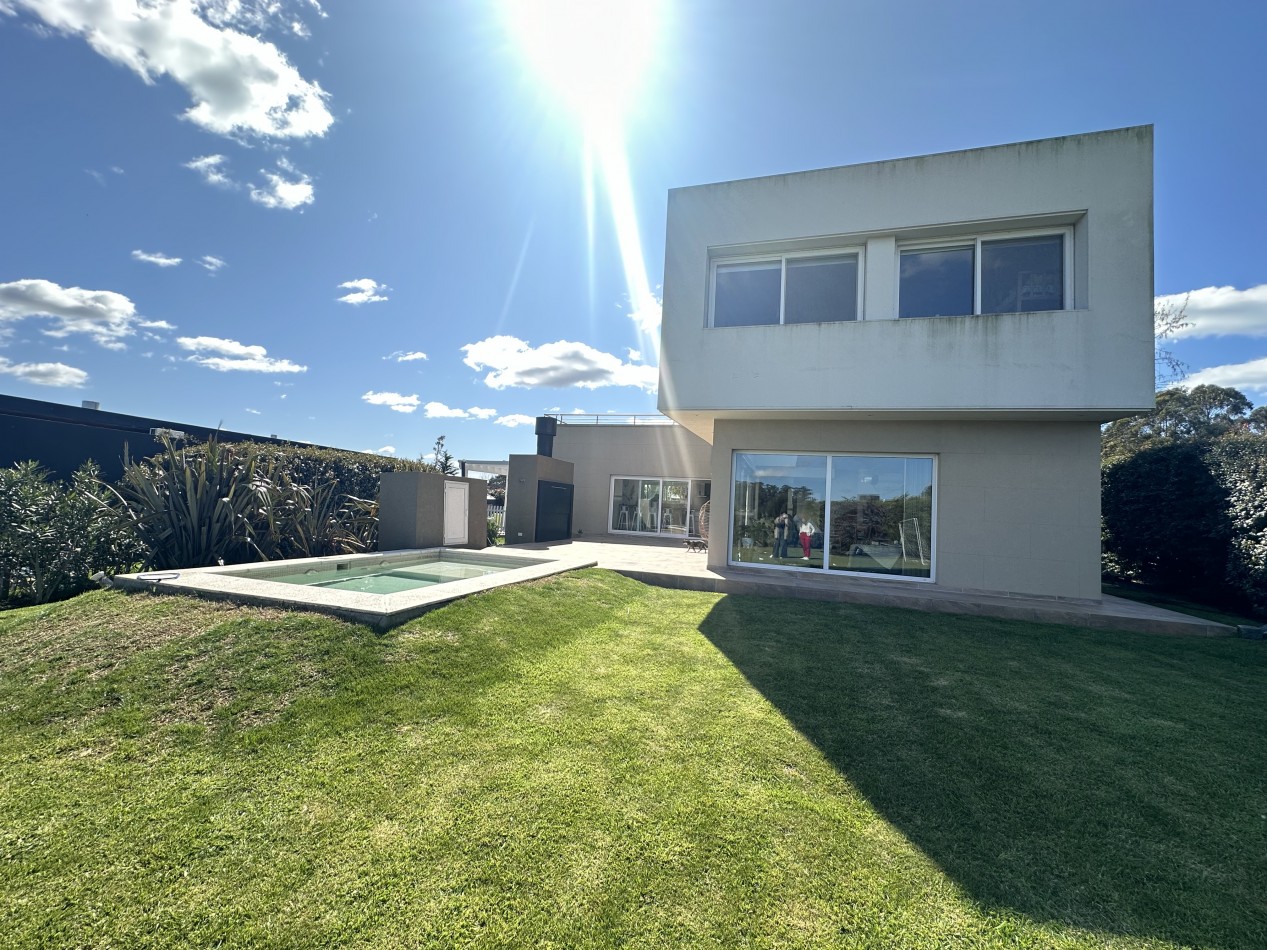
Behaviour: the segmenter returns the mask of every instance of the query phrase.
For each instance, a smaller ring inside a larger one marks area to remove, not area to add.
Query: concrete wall
[[[487,547],[487,482],[481,479],[457,477],[425,472],[388,472],[381,475],[379,495],[379,550],[383,551],[444,546],[444,488],[446,482],[460,482],[468,485],[468,543],[454,547],[480,549]]]
[[[679,425],[576,425],[560,424],[554,443],[555,457],[572,461],[575,465],[573,533],[586,536],[607,533],[610,529],[611,479],[618,476],[676,477],[698,479],[710,479],[711,446]]]
[[[823,412],[834,418],[862,418],[867,413],[948,413],[961,418],[977,413],[1027,411],[1034,415],[1106,420],[1153,407],[1152,129],[1138,128],[673,190],[669,197],[659,398],[661,410],[709,440],[713,419],[744,412]],[[897,320],[898,249],[904,241],[946,239],[1055,226],[1073,227],[1072,294],[1067,311]],[[708,328],[710,261],[731,256],[843,247],[863,247],[863,309],[857,322],[726,328]]]
[[[535,537],[537,496],[538,482],[543,480],[573,485],[573,462],[559,458],[536,455],[511,455],[509,460],[509,470],[507,480],[505,531],[506,544],[532,543]]]
[[[727,563],[731,519],[732,461],[733,452],[840,452],[931,454],[936,458],[935,583],[938,587],[1100,600],[1100,497],[1099,426],[1091,422],[892,422],[888,423],[756,422],[717,421],[714,434],[710,566],[721,567]]]

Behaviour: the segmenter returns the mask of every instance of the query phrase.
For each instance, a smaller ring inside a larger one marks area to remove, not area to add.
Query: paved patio
[[[1100,602],[1004,595],[968,590],[949,590],[926,585],[848,577],[839,574],[772,571],[731,567],[716,571],[708,569],[706,554],[687,551],[682,541],[603,535],[567,542],[516,545],[508,549],[564,552],[646,583],[669,588],[773,597],[786,597],[898,607],[937,612],[965,614],[1172,635],[1235,636],[1234,627],[1114,597],[1106,597]]]

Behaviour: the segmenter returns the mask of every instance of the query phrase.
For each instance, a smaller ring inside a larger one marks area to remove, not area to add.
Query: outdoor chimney
[[[537,436],[537,452],[538,456],[552,457],[553,445],[554,438],[557,431],[557,420],[550,416],[541,416],[536,419],[535,431]]]

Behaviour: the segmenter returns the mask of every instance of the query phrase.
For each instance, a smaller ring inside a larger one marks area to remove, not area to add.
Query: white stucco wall
[[[587,536],[607,533],[609,529],[610,488],[612,478],[619,476],[706,479],[710,477],[711,448],[708,444],[678,425],[570,425],[565,422],[558,426],[553,449],[556,458],[569,460],[575,467],[573,522],[573,533]]]
[[[707,439],[715,418],[814,413],[841,420],[879,413],[969,418],[978,414],[1027,412],[1032,417],[1105,420],[1151,408],[1153,399],[1152,248],[1152,129],[1138,128],[672,190],[669,196],[659,408]],[[959,237],[1065,225],[1073,232],[1071,309],[1065,311],[897,320],[897,251],[902,241]],[[726,328],[708,328],[710,260],[740,253],[776,253],[849,245],[864,247],[863,310],[857,322]]]
[[[1100,593],[1100,481],[1098,424],[1082,422],[789,422],[720,420],[714,430],[710,566],[724,567],[729,553],[733,452],[820,452],[934,455],[936,462],[935,586],[952,589],[1099,600]],[[913,582],[887,579],[885,583],[900,584]],[[867,576],[832,573],[836,577]]]

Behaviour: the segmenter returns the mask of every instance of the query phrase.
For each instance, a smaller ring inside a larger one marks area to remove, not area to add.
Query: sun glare
[[[503,7],[511,35],[537,75],[554,95],[568,104],[587,125],[597,121],[610,121],[624,112],[636,97],[654,54],[660,30],[661,9],[659,0],[506,0]]]
[[[662,0],[504,0],[503,8],[509,32],[530,67],[550,95],[567,106],[581,126],[586,139],[585,191],[592,280],[595,176],[603,181],[615,232],[640,349],[659,352],[658,304],[646,272],[622,122],[639,94],[664,36]]]

